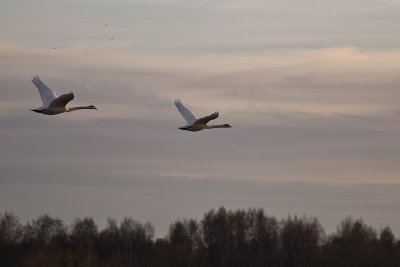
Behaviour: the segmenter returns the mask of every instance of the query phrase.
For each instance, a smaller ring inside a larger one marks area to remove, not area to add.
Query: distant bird
[[[114,37],[110,37],[111,40],[114,40]]]
[[[199,118],[195,115],[182,104],[180,99],[178,99],[174,101],[174,102],[178,110],[187,122],[187,124],[181,127],[179,127],[179,129],[184,130],[196,132],[196,131],[200,131],[205,129],[220,128],[230,128],[232,127],[228,124],[216,125],[208,125],[207,123],[210,121],[219,117],[219,113],[218,112],[214,112],[214,113],[208,116],[201,118]]]
[[[81,109],[98,109],[93,105],[88,106],[72,107],[70,108],[65,105],[73,99],[74,99],[74,94],[71,92],[67,94],[64,94],[58,97],[56,95],[54,91],[48,87],[42,82],[38,76],[33,76],[32,81],[38,89],[43,103],[43,106],[36,109],[32,109],[32,111],[48,115],[54,115],[62,113],[67,112],[73,111]]]

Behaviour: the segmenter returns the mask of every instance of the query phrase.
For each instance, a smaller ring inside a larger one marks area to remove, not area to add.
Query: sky
[[[49,1],[2,0],[0,6],[0,212],[13,211],[24,222],[46,213],[70,223],[74,218],[90,216],[103,228],[109,217],[119,220],[126,216],[154,224],[158,238],[166,235],[170,223],[183,218],[202,218],[204,212],[222,205],[229,209],[264,208],[268,215],[283,219],[290,214],[316,216],[329,235],[346,216],[360,217],[378,230],[388,225],[400,236],[400,117],[400,0],[307,0],[191,1],[183,0]],[[42,105],[39,95],[31,80],[36,74],[59,95],[73,91],[76,97],[68,106],[95,105],[99,110],[83,110],[55,116],[47,116],[29,111]],[[214,123],[229,123],[233,128],[208,130],[194,133],[178,130],[185,122],[172,103],[177,97],[200,118],[219,110],[220,116]]]

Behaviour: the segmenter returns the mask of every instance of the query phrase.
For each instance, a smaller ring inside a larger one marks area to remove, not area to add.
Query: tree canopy
[[[154,238],[155,228],[149,223],[141,223],[128,216],[119,223],[114,219],[109,219],[106,227],[100,230],[92,218],[76,218],[69,227],[60,219],[43,214],[25,224],[21,223],[16,215],[11,212],[0,213],[0,266],[19,266],[88,266],[112,267],[137,266],[159,267],[163,266],[188,267],[255,267],[270,266],[274,267],[337,266],[400,266],[400,241],[396,239],[388,225],[378,231],[369,226],[360,218],[347,217],[340,223],[335,233],[327,235],[316,217],[304,216],[290,216],[279,221],[275,217],[266,215],[263,209],[229,210],[222,207],[216,210],[212,209],[206,212],[200,221],[193,219],[180,219],[171,223],[168,233],[164,238]]]

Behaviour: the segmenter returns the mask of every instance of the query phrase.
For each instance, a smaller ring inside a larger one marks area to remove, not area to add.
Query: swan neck
[[[210,125],[207,127],[208,129],[215,128],[231,128],[229,125],[225,124],[221,125]]]
[[[90,106],[79,106],[77,107],[66,107],[66,112],[69,112],[82,109],[94,109]]]

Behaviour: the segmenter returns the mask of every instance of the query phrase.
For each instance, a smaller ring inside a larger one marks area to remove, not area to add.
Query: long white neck
[[[228,124],[225,124],[221,125],[209,125],[208,124],[207,129],[218,128],[230,128],[232,127]]]
[[[82,109],[97,109],[93,106],[80,106],[76,107],[66,107],[66,111],[64,112],[69,112]]]

